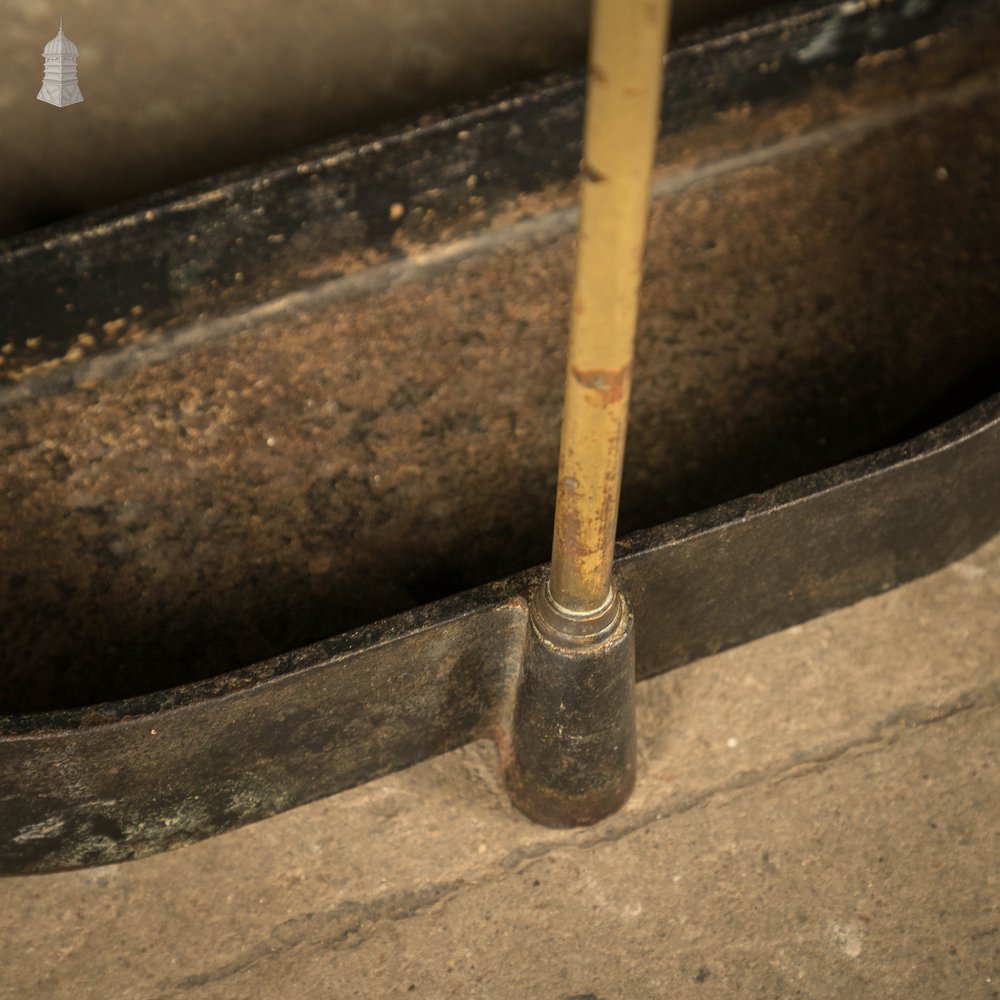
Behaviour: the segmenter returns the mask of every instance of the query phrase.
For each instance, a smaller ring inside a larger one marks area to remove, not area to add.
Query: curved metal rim
[[[233,698],[252,688],[276,681],[290,681],[309,672],[314,666],[365,650],[374,649],[476,614],[523,601],[526,607],[537,581],[545,576],[546,566],[537,566],[496,582],[484,585],[258,663],[211,678],[121,700],[90,705],[85,708],[0,717],[0,739],[34,736],[51,736],[117,724],[125,720],[144,719],[152,722],[171,711],[223,698]],[[771,490],[739,498],[676,520],[634,532],[616,543],[615,571],[637,567],[661,550],[751,519],[771,516],[785,508],[812,501],[826,493],[897,470],[992,431],[997,432],[1000,421],[1000,392],[943,424],[899,444],[783,483]],[[644,677],[655,676],[656,672],[643,672]]]
[[[222,677],[149,696],[78,711],[0,719],[0,874],[41,872],[124,861],[184,845],[349,788],[482,737],[509,742],[508,707],[521,666],[530,592],[542,577],[536,569]],[[810,618],[931,571],[975,549],[1000,529],[1000,393],[949,422],[900,445],[629,537],[620,544],[615,573],[636,614],[636,676],[645,678]]]
[[[537,566],[496,582],[486,584],[291,652],[211,678],[113,702],[100,703],[76,709],[0,717],[0,739],[47,736],[111,726],[140,718],[153,722],[167,713],[193,705],[226,698],[237,698],[247,690],[278,681],[288,682],[305,675],[319,663],[389,644],[467,617],[523,601],[526,607],[538,581],[545,576],[546,566]],[[675,546],[728,526],[771,515],[796,504],[808,503],[829,492],[897,470],[992,431],[1000,438],[1000,392],[948,421],[900,444],[791,480],[765,492],[742,497],[661,525],[634,532],[617,542],[615,565],[617,574],[668,546]]]

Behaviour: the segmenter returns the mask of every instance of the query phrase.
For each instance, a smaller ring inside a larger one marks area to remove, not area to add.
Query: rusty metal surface
[[[5,613],[0,668],[3,870],[28,871],[120,860],[201,838],[413,762],[480,734],[505,740],[500,724],[522,648],[526,601],[548,549],[572,249],[571,186],[555,178],[506,215],[491,201],[472,251],[453,249],[475,224],[461,213],[436,232],[443,253],[405,241],[394,266],[379,242],[349,293],[318,283],[292,302],[228,325],[190,324],[175,342],[151,329],[134,331],[134,350],[65,360],[57,333],[54,365],[15,382],[0,419],[5,518],[0,519],[0,605]],[[663,140],[677,165],[658,174],[625,474],[618,574],[636,609],[638,670],[643,677],[850,601],[941,565],[997,531],[997,399],[912,444],[783,486],[778,484],[924,432],[1000,386],[996,172],[1000,116],[991,33],[941,30],[872,53],[833,55],[796,99],[731,107]],[[52,264],[73,260],[66,233],[51,249]],[[446,595],[511,574],[512,579],[455,598]],[[77,285],[96,301],[114,282]]]
[[[320,301],[294,315],[265,319],[126,373],[6,408],[0,421],[4,515],[0,520],[0,602],[4,619],[0,663],[0,706],[9,713],[75,707],[145,693],[225,672],[544,562],[549,558],[564,344],[572,264],[572,230],[512,244],[415,274],[411,281],[347,301]],[[766,115],[756,124],[780,141],[760,160],[670,191],[677,175],[668,173],[652,218],[619,534],[653,526],[900,440],[987,394],[1000,383],[995,319],[1000,209],[995,194],[995,137],[1000,127],[994,90],[973,90],[937,107],[908,100],[915,113],[881,124],[862,109],[856,134],[835,123],[801,146],[803,104],[793,123]]]

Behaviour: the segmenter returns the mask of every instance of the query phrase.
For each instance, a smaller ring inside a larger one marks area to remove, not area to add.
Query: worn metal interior
[[[0,424],[4,516],[0,521],[0,728],[7,870],[32,870],[124,859],[226,829],[485,734],[502,739],[502,701],[523,626],[525,582],[549,555],[572,255],[582,81],[577,75],[407,128],[337,144],[0,246],[0,299],[5,305]],[[1000,389],[997,19],[988,2],[807,5],[767,13],[696,38],[670,61],[646,270],[620,521],[622,585],[635,602],[640,673],[648,675],[928,571],[997,531],[997,401],[982,403]],[[779,485],[852,459],[861,463],[783,488]],[[457,593],[527,570],[528,574],[460,598]]]

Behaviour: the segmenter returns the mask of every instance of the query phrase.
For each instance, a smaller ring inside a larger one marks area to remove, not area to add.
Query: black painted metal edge
[[[39,872],[128,860],[195,841],[342,790],[482,737],[507,742],[506,711],[523,652],[528,597],[541,572],[537,569],[221,678],[140,699],[90,709],[0,720],[0,874]],[[953,420],[898,446],[627,538],[620,545],[615,570],[637,618],[637,675],[647,677],[847,604],[932,571],[971,551],[1000,530],[1000,393]]]
[[[301,276],[308,263],[374,253],[384,260],[406,259],[399,235],[425,245],[477,231],[522,195],[573,181],[579,169],[584,77],[580,72],[518,87],[414,121],[348,137],[0,242],[0,346],[11,351],[0,371],[0,386],[22,379],[43,394],[71,389],[74,363],[117,349],[123,334],[164,336],[191,323],[231,314],[321,281]],[[984,18],[996,19],[989,0],[885,0],[879,3],[811,0],[758,12],[684,39],[671,54],[663,103],[663,133],[678,132],[742,102],[788,101],[817,77],[848,79],[858,58],[928,37],[943,28],[969,32]]]

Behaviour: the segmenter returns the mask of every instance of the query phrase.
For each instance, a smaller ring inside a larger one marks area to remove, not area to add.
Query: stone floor
[[[75,998],[524,997],[551,1000],[744,997],[992,998],[1000,989],[1000,537],[951,567],[889,593],[642,684],[639,690],[641,781],[626,810],[592,829],[565,832],[536,828],[511,809],[498,788],[491,746],[477,744],[358,789],[173,853],[108,868],[5,880],[0,895],[0,998]]]

